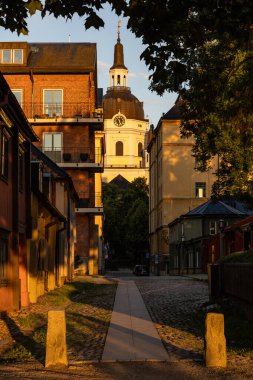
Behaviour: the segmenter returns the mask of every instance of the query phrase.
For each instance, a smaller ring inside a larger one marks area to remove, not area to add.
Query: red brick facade
[[[0,64],[3,73],[11,89],[22,91],[22,107],[39,139],[37,147],[43,150],[44,142],[43,133],[61,133],[62,146],[61,151],[62,155],[66,154],[69,158],[78,157],[89,154],[89,160],[93,159],[95,150],[94,123],[93,115],[96,108],[96,44],[30,44],[0,43],[0,49],[23,49],[23,64]],[[95,171],[84,165],[73,164],[62,166],[71,177],[77,192],[87,203],[89,198],[94,197],[95,181]],[[87,212],[87,206],[85,214],[79,210],[76,219],[77,227],[77,241],[74,254],[88,261],[90,241],[90,232],[94,223],[94,214]],[[59,112],[48,114],[45,104],[45,90],[61,90],[62,97]]]

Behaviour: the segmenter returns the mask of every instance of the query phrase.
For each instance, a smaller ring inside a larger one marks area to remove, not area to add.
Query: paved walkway
[[[105,344],[102,361],[143,361],[147,360],[162,361],[167,361],[169,357],[154,326],[138,289],[133,281],[129,281],[120,280],[118,284],[118,288],[116,293],[115,302],[110,325]]]

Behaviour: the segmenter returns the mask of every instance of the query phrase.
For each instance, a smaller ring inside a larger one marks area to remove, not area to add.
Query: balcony
[[[42,148],[43,153],[47,155],[50,159],[56,163],[61,167],[66,169],[69,168],[86,168],[92,171],[97,172],[103,172],[104,166],[104,160],[103,149],[99,148],[95,148],[92,152],[89,147],[85,147],[79,146],[81,147],[75,147],[53,148]]]
[[[103,115],[101,112],[97,112],[95,108],[88,102],[79,102],[77,103],[37,103],[23,103],[22,106],[24,112],[29,120],[32,124],[37,123],[47,123],[80,122],[99,123],[103,123]]]
[[[100,193],[96,193],[78,192],[79,200],[76,204],[75,212],[80,213],[90,213],[98,215],[103,214],[103,209],[102,194]]]
[[[130,87],[123,86],[117,85],[119,86],[115,86],[107,87],[107,91],[130,91]]]

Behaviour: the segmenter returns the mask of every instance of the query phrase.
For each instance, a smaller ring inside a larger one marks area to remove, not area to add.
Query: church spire
[[[114,63],[111,69],[120,68],[127,69],[125,65],[124,64],[124,54],[123,45],[121,44],[120,37],[120,31],[121,25],[120,27],[121,20],[118,20],[118,29],[117,34],[118,34],[116,46],[115,44],[114,49]]]
[[[124,64],[124,55],[123,46],[120,39],[120,24],[121,20],[118,20],[117,33],[117,42],[114,47],[114,62],[112,67],[111,67],[109,72],[110,76],[110,88],[114,90],[119,90],[125,89],[123,90],[128,91],[128,70]]]

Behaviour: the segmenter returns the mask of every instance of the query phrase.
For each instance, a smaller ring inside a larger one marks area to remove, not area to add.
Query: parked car
[[[148,276],[149,274],[148,267],[145,265],[135,265],[133,272],[133,274],[141,276],[142,275],[144,276]]]

